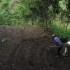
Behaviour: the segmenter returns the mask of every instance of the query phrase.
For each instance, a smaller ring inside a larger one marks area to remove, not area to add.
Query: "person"
[[[70,41],[67,41],[65,44],[65,50],[64,48],[63,56],[66,56],[68,52],[68,48],[70,47]]]
[[[57,47],[58,45],[57,53],[56,57],[58,57],[62,54],[60,53],[63,46],[63,44],[60,38],[54,34],[52,36],[54,41],[56,45]]]

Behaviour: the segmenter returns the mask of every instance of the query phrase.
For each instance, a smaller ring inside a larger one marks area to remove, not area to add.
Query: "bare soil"
[[[47,34],[45,37],[44,30],[41,28],[32,28],[29,26],[25,26],[22,30],[17,27],[9,26],[5,25],[1,25],[0,28],[0,70],[70,70],[70,59],[69,55],[68,57],[62,57],[62,56],[59,58],[54,57],[56,56],[57,47],[51,47],[49,46],[53,45],[53,41],[51,37],[51,33],[47,30]],[[48,35],[49,33],[49,37]]]

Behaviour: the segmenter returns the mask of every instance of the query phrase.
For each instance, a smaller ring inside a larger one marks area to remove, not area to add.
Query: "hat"
[[[56,36],[54,35],[56,34],[52,34],[52,37]]]

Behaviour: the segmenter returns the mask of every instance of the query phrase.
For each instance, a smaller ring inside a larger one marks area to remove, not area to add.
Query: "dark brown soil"
[[[37,28],[39,29],[35,28],[37,29],[34,28],[34,29],[28,26],[27,27],[25,26],[24,30],[21,31],[18,27],[6,26],[0,26],[0,70],[70,70],[70,59],[69,55],[68,57],[62,57],[62,56],[59,58],[54,57],[56,56],[57,47],[49,47],[54,44],[53,43],[52,39],[50,35],[52,33],[49,33],[49,36],[44,36],[43,29]],[[48,31],[47,32],[48,34]]]

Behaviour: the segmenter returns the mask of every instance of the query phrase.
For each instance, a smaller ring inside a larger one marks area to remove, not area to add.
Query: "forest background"
[[[27,24],[31,26],[36,26],[34,27],[38,26],[46,28],[49,28],[53,30],[55,34],[56,34],[61,37],[68,38],[70,39],[70,0],[0,0],[0,25],[9,25],[16,26],[20,26],[25,27],[23,26]]]

